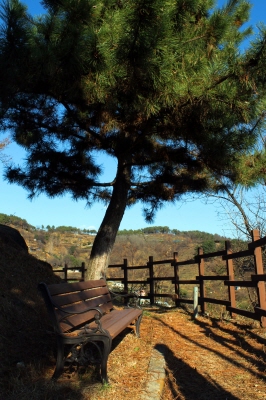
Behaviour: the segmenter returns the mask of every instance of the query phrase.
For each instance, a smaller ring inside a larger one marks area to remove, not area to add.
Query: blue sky
[[[80,228],[91,228],[98,229],[105,213],[105,207],[101,204],[96,204],[90,208],[86,208],[86,201],[81,201],[75,202],[68,196],[49,199],[45,195],[41,195],[31,201],[27,199],[27,192],[22,188],[16,185],[9,184],[2,179],[2,175],[3,165],[0,165],[0,185],[1,189],[0,204],[0,213],[11,214],[25,219],[31,224],[38,227],[50,225],[61,226],[59,225],[74,226]],[[218,208],[211,204],[206,204],[199,199],[185,203],[183,201],[179,204],[166,206],[158,212],[152,225],[163,226],[167,226],[172,229],[177,229],[182,231],[191,230],[198,230],[228,236],[232,236],[231,227],[226,219],[223,222],[217,214]],[[137,205],[126,211],[119,229],[137,229],[148,226],[143,217],[141,205]],[[254,26],[259,22],[266,22],[266,0],[251,0],[253,7],[251,14],[250,24]],[[14,163],[20,163],[23,158],[23,154],[20,148],[14,144],[10,144],[5,150],[6,156],[10,157]],[[23,2],[28,5],[29,11],[33,14],[42,14],[42,8],[39,0],[24,0]],[[115,163],[111,160],[103,159],[107,167],[105,173],[106,179],[111,178],[115,173]],[[219,5],[223,4],[224,0],[219,0]]]

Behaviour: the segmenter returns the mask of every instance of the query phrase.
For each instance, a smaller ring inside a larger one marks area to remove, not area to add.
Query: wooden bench
[[[115,309],[112,302],[113,298],[104,279],[96,280],[74,283],[64,283],[48,285],[44,283],[40,283],[38,287],[44,298],[48,312],[52,321],[57,340],[57,358],[55,370],[52,379],[56,379],[62,374],[65,365],[73,363],[80,365],[87,365],[92,363],[100,365],[102,382],[108,382],[107,369],[107,362],[110,351],[111,351],[112,341],[115,337],[128,327],[135,327],[135,333],[139,338],[139,331],[142,314],[142,309],[137,305],[138,295],[133,295],[136,301],[133,307],[129,305],[119,310]]]

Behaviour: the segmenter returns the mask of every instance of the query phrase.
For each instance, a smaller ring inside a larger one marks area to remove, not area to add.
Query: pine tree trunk
[[[114,185],[111,200],[108,206],[103,220],[94,241],[88,266],[86,276],[86,280],[94,279],[98,279],[105,275],[108,265],[111,252],[113,248],[118,230],[127,205],[128,193],[130,187],[129,183],[130,171],[127,166],[118,171],[116,178],[116,181]]]

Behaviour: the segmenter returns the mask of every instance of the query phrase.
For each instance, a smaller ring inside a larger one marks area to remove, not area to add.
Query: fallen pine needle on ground
[[[187,310],[180,308],[171,310],[153,309],[146,310],[141,324],[141,337],[137,338],[133,333],[124,334],[115,340],[108,361],[108,373],[110,384],[106,386],[95,380],[95,376],[87,371],[83,373],[64,374],[57,382],[51,384],[50,379],[54,365],[41,377],[36,376],[34,380],[32,374],[28,387],[22,377],[16,379],[17,385],[9,396],[5,396],[5,400],[28,399],[29,398],[51,400],[102,400],[108,398],[108,400],[140,400],[145,391],[149,377],[148,370],[152,350],[157,347],[163,350],[166,365],[165,372],[165,385],[161,396],[161,400],[227,400],[247,400],[266,399],[266,362],[265,358],[266,330],[246,320],[222,320],[200,316],[195,321]]]

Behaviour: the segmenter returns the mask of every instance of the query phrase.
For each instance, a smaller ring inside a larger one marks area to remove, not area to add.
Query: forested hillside
[[[178,251],[181,259],[193,258],[196,247],[203,246],[208,251],[215,251],[216,248],[223,244],[226,238],[219,235],[200,231],[182,231],[164,226],[152,226],[135,230],[123,230],[119,231],[112,254],[111,253],[110,263],[121,263],[124,258],[128,259],[130,265],[135,265],[147,262],[147,258],[152,255],[156,259],[168,258],[172,256],[174,251]],[[29,249],[29,253],[34,255],[40,259],[48,262],[53,266],[64,265],[66,262],[70,267],[80,266],[82,261],[86,263],[89,257],[96,231],[92,230],[81,229],[69,226],[49,226],[35,227],[31,225],[24,219],[12,215],[0,214],[0,223],[6,225],[16,228],[21,234],[25,240]]]
[[[197,253],[198,247],[203,247],[204,253],[209,253],[223,249],[226,238],[218,235],[200,231],[182,231],[175,229],[171,230],[165,226],[153,226],[137,230],[123,230],[119,232],[111,255],[109,264],[122,264],[126,258],[129,266],[146,266],[150,255],[156,260],[172,259],[174,252],[178,252],[178,259],[182,261],[192,259]],[[0,214],[0,222],[17,229],[27,244],[29,253],[38,259],[48,262],[56,271],[66,264],[70,267],[80,267],[84,261],[86,268],[95,236],[94,232],[67,226],[39,228],[31,226],[26,220],[17,217]],[[206,260],[205,267],[206,275],[217,275],[226,274],[226,267],[224,262],[220,259],[211,258]],[[248,279],[254,267],[248,258],[240,261],[235,260],[235,276],[240,279]],[[206,282],[206,291],[211,297],[222,298],[225,294],[225,288],[222,281]],[[237,300],[242,308],[249,309],[254,297],[253,288],[237,292]],[[198,268],[196,264],[180,267],[180,279],[194,279],[198,274]],[[154,271],[155,277],[162,277],[173,276],[173,270],[170,264],[157,266]],[[148,279],[148,269],[135,271],[129,271],[128,280],[144,280]],[[158,281],[155,289],[160,292],[172,293],[174,289],[172,284]],[[108,270],[107,277],[123,277],[123,269],[117,268]],[[192,298],[193,285],[182,285],[182,296]],[[231,240],[234,251],[246,249],[247,244],[241,241]],[[73,278],[80,278],[80,273],[76,273]],[[138,289],[138,285],[131,289]]]

